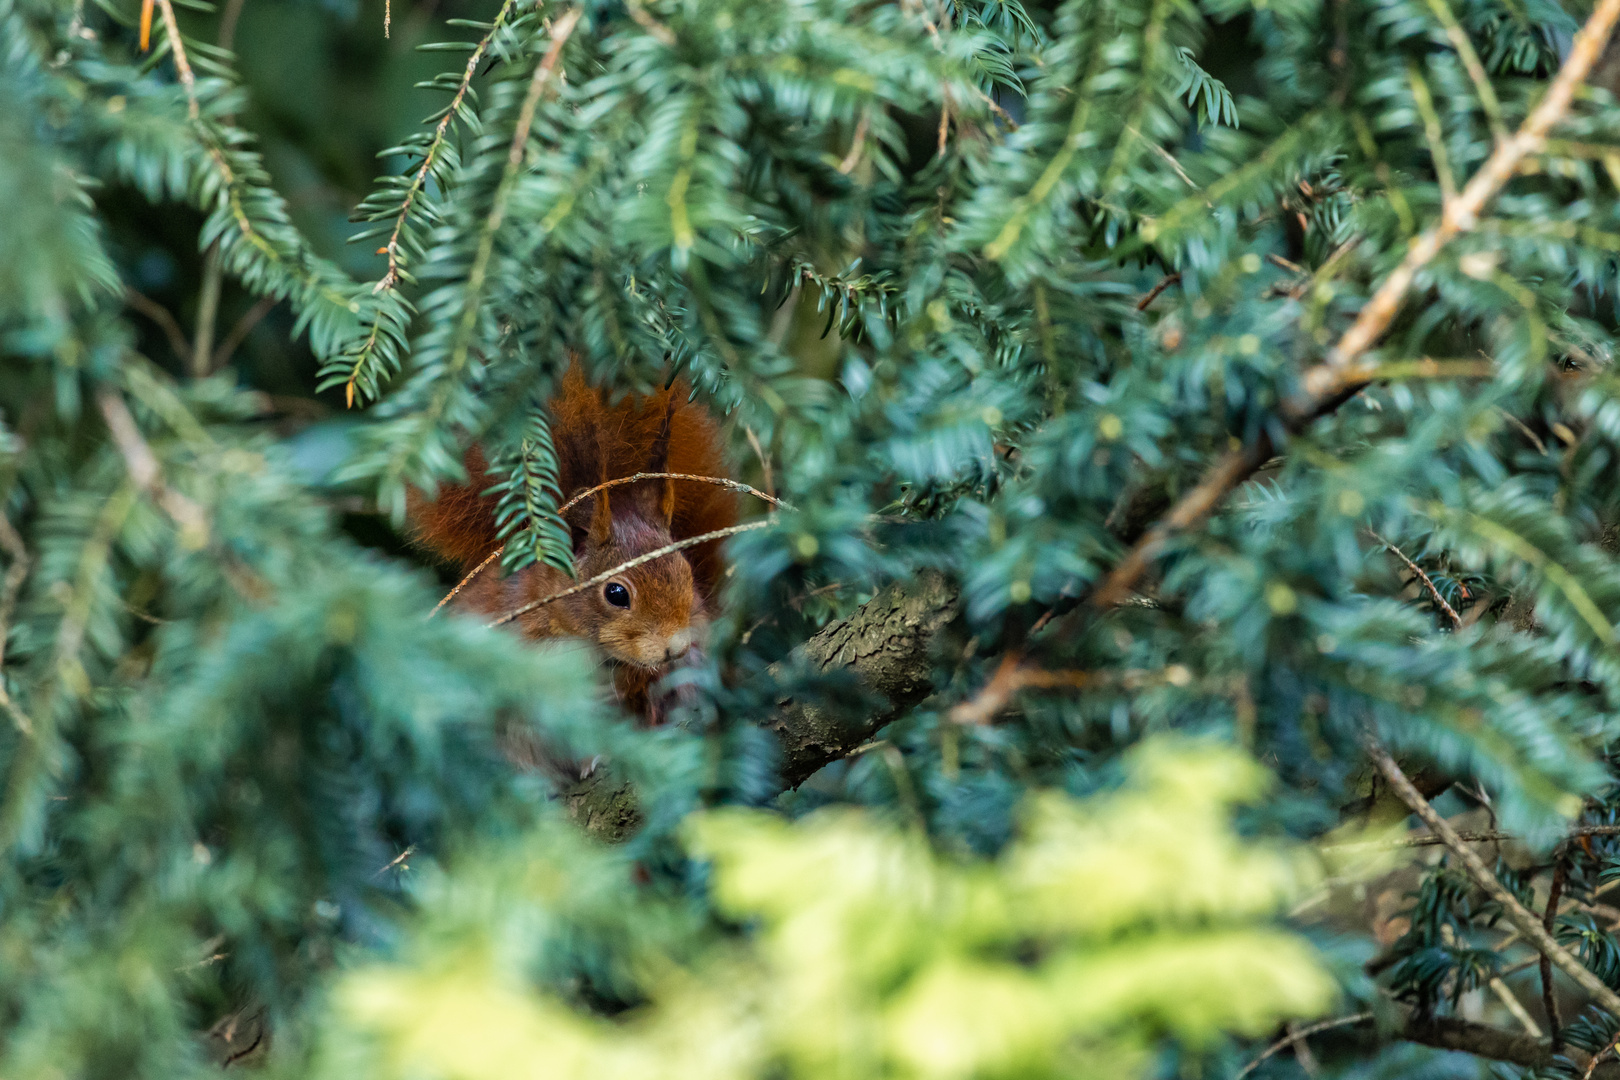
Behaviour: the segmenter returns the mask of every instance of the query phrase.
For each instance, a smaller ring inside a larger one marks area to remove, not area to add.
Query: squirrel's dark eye
[[[610,582],[603,588],[603,597],[611,605],[622,608],[629,608],[631,604],[631,598],[628,590],[624,585],[617,582]]]

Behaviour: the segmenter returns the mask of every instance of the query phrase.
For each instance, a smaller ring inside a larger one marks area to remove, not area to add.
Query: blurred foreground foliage
[[[1126,788],[1080,801],[1056,792],[1032,793],[1020,811],[1020,835],[992,862],[941,857],[919,833],[880,823],[864,811],[824,809],[792,825],[759,810],[714,810],[692,816],[684,827],[696,854],[710,860],[716,908],[744,935],[695,924],[682,902],[636,891],[623,856],[551,833],[469,858],[467,866],[419,882],[420,916],[402,967],[360,968],[335,987],[317,1075],[376,1078],[433,1075],[472,1080],[518,1076],[707,1078],[818,1077],[1127,1076],[1141,1074],[1159,1037],[1170,1035],[1202,1050],[1227,1031],[1263,1035],[1282,1017],[1316,1016],[1335,1000],[1337,986],[1308,943],[1266,921],[1315,879],[1314,860],[1295,849],[1244,844],[1230,826],[1231,803],[1261,794],[1263,773],[1242,755],[1220,747],[1148,743],[1132,755]],[[580,1009],[580,985],[558,980],[557,956],[595,949],[609,990],[629,1006],[610,1020]]]

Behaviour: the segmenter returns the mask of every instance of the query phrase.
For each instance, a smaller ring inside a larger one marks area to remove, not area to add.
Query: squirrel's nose
[[[666,660],[675,660],[689,652],[693,643],[693,636],[690,629],[683,629],[671,635],[666,642],[665,656]]]

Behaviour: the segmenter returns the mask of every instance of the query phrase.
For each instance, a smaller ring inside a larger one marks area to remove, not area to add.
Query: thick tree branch
[[[1566,1047],[1561,1054],[1553,1050],[1548,1040],[1451,1017],[1421,1018],[1414,1014],[1397,1033],[1402,1040],[1445,1050],[1457,1051],[1542,1072],[1551,1072],[1561,1057],[1582,1070],[1592,1065],[1590,1056],[1572,1047]],[[1620,1080],[1620,1064],[1608,1060],[1598,1065],[1590,1074],[1596,1080]]]
[[[955,616],[957,605],[955,589],[942,575],[926,571],[907,587],[892,585],[847,618],[825,628],[801,647],[802,656],[823,671],[836,667],[851,668],[866,689],[881,697],[886,704],[853,721],[806,703],[788,700],[762,725],[777,734],[781,742],[780,778],[787,787],[796,787],[821,767],[848,754],[867,740],[905,708],[924,699],[932,690],[931,646],[939,630]]]

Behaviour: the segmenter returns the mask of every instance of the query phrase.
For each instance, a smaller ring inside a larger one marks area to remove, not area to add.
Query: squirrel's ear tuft
[[[469,478],[466,484],[441,486],[435,498],[430,500],[414,487],[407,492],[407,511],[414,541],[442,559],[465,569],[477,564],[500,546],[492,501],[481,494],[489,482],[486,473],[487,464],[480,450],[473,446],[463,459]]]
[[[674,388],[665,391],[666,404],[663,418],[642,471],[650,473],[669,472],[668,466],[674,417],[677,407],[677,394]],[[666,528],[671,524],[675,506],[675,481],[666,478],[655,482],[655,489],[658,493],[656,504],[659,520]]]

